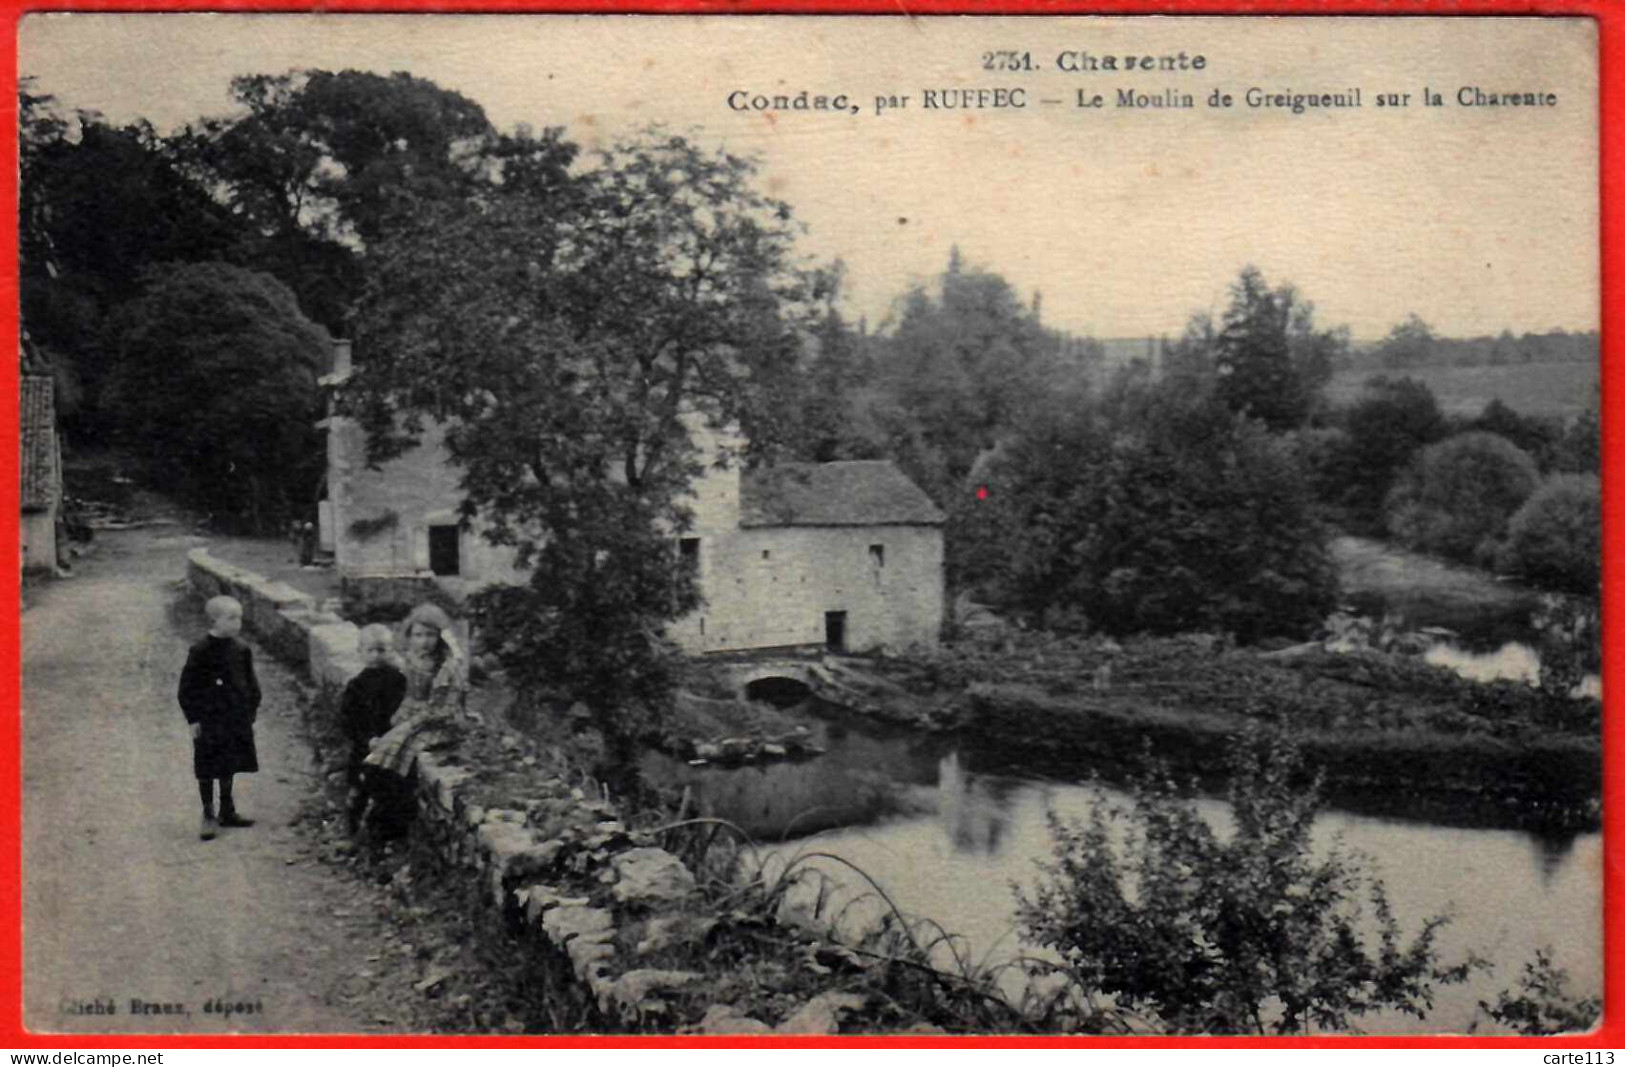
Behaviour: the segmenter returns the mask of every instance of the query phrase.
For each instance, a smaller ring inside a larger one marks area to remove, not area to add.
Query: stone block
[[[696,944],[703,941],[717,923],[717,918],[683,914],[655,917],[649,921],[636,947],[637,954],[641,957],[673,948]]]
[[[488,813],[486,821],[481,824],[477,832],[477,839],[482,852],[488,856],[496,884],[500,885],[507,880],[536,874],[547,867],[558,850],[547,851],[539,846],[543,845],[525,825],[491,817]]]
[[[861,1010],[866,1004],[865,998],[858,994],[834,992],[828,992],[816,996],[783,1021],[776,1029],[781,1034],[803,1034],[830,1035],[839,1033],[840,1018],[845,1012]]]
[[[311,678],[320,683],[329,683],[343,686],[363,667],[357,648],[359,628],[348,622],[318,624],[310,627],[308,635],[308,659]]]
[[[571,960],[576,976],[590,987],[595,984],[592,979],[604,972],[607,961],[613,958],[615,951],[609,935],[598,937],[576,937],[566,945],[566,952]]]
[[[562,904],[544,912],[542,919],[543,934],[556,946],[565,947],[570,941],[583,936],[591,940],[607,935],[614,929],[613,915],[606,909],[574,904]]]
[[[656,907],[678,903],[687,898],[697,888],[692,873],[672,854],[656,847],[632,848],[615,856],[611,862],[618,879],[612,893],[619,903],[650,907]]]
[[[746,1015],[733,1005],[713,1005],[705,1014],[697,1028],[699,1033],[709,1035],[761,1034],[773,1033],[773,1028],[765,1023]]]
[[[545,886],[540,885],[518,890],[516,897],[528,921],[533,924],[540,923],[545,913],[551,909],[562,907],[583,907],[589,904],[589,898],[564,896]]]
[[[701,979],[701,975],[690,971],[651,969],[638,969],[623,974],[598,992],[597,1000],[601,1013],[618,1017],[629,1024],[648,1011],[663,1008],[663,1004],[656,999],[656,994],[680,990]]]

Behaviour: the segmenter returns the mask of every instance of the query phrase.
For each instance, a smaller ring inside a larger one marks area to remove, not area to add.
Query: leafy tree
[[[1506,439],[1482,432],[1466,432],[1424,449],[1397,483],[1387,503],[1390,532],[1408,547],[1462,561],[1486,564],[1493,561],[1496,548],[1511,516],[1536,488],[1538,475],[1533,459]]]
[[[1395,325],[1377,348],[1376,359],[1380,366],[1391,369],[1408,369],[1424,366],[1432,362],[1438,342],[1431,326],[1412,311],[1401,323]]]
[[[1356,1018],[1387,1008],[1426,1017],[1435,984],[1461,981],[1472,964],[1442,966],[1434,943],[1445,916],[1429,917],[1406,944],[1381,882],[1337,848],[1317,856],[1310,831],[1320,805],[1319,781],[1305,785],[1306,771],[1295,744],[1283,737],[1254,731],[1238,739],[1231,747],[1229,796],[1236,826],[1229,838],[1220,837],[1160,767],[1136,780],[1127,809],[1099,798],[1088,820],[1072,826],[1051,815],[1055,862],[1039,865],[1044,874],[1031,897],[1018,891],[1018,915],[1024,938],[1060,957],[1052,969],[1081,1002],[1105,993],[1122,1014],[1139,1016],[1156,1031],[1223,1034],[1289,1034],[1320,1030],[1348,1031]]]
[[[1505,438],[1530,455],[1542,471],[1549,470],[1553,462],[1555,450],[1562,435],[1562,425],[1554,420],[1522,415],[1496,397],[1486,405],[1478,417],[1468,424],[1467,428],[1495,434]]]
[[[1589,596],[1598,595],[1602,561],[1600,480],[1594,475],[1556,475],[1537,488],[1510,518],[1499,562],[1504,569],[1519,573],[1540,584]]]
[[[1219,376],[1216,361],[1218,328],[1208,312],[1199,312],[1190,317],[1180,338],[1163,347],[1161,361],[1162,379],[1167,387],[1195,400],[1215,396]]]
[[[68,412],[71,430],[94,439],[110,428],[100,392],[112,365],[118,339],[108,334],[113,309],[141,294],[145,270],[159,263],[222,258],[235,237],[235,224],[203,188],[183,174],[161,138],[144,122],[115,128],[90,111],[61,116],[50,97],[33,92],[26,80],[20,92],[20,314],[31,342],[68,387],[62,393],[71,396],[83,386],[84,408]]]
[[[1035,314],[1021,303],[1012,287],[995,272],[965,267],[955,247],[947,270],[940,278],[940,296],[918,285],[903,296],[898,324],[885,347],[878,370],[884,395],[879,420],[889,438],[886,449],[918,484],[937,500],[948,500],[959,492],[977,456],[1019,425],[1037,404],[1062,386],[1059,337],[1043,328]]]
[[[990,465],[989,504],[1001,514],[987,522],[1009,541],[1009,601],[1036,618],[1082,614],[1088,623],[1111,632],[1225,630],[1245,639],[1306,631],[1323,617],[1335,594],[1335,579],[1292,443],[1269,434],[1261,424],[1168,387],[1126,379],[1084,412],[1038,419]]]
[[[276,528],[312,498],[322,461],[321,444],[313,425],[321,403],[315,380],[331,346],[325,331],[302,317],[292,294],[272,277],[219,262],[153,267],[145,294],[120,309],[116,324],[121,342],[108,388],[110,409],[119,412],[119,427],[128,448],[145,461],[154,480],[233,525],[259,531]]]
[[[529,583],[485,592],[472,605],[503,662],[521,684],[563,687],[590,704],[619,733],[630,727],[615,718],[627,700],[657,698],[666,683],[660,628],[696,605],[693,581],[677,561],[675,537],[690,522],[683,496],[701,462],[689,435],[695,419],[738,422],[754,438],[772,440],[771,388],[782,363],[797,357],[801,308],[815,301],[814,282],[793,260],[794,229],[788,207],[756,191],[754,163],[655,131],[609,148],[581,174],[498,186],[474,200],[424,206],[419,227],[385,234],[369,252],[369,281],[356,332],[357,370],[346,401],[367,429],[372,459],[384,460],[416,445],[428,421],[444,421],[450,460],[462,469],[463,515],[480,518],[491,542],[512,547]]]
[[[788,433],[788,450],[801,459],[820,462],[848,459],[878,458],[878,449],[855,424],[861,399],[868,394],[871,376],[865,351],[868,340],[847,325],[836,304],[844,268],[838,261],[829,273],[825,297],[810,330],[811,357],[802,365],[787,363],[786,383],[794,395],[781,409],[795,421],[794,429]]]
[[[267,233],[307,229],[330,238],[375,241],[394,218],[412,210],[418,200],[454,199],[467,193],[479,174],[479,152],[495,134],[480,106],[460,95],[403,72],[385,76],[367,72],[307,70],[278,75],[247,75],[232,79],[231,92],[242,113],[203,121],[191,133],[205,163],[227,186],[231,205]]]
[[[1367,380],[1363,393],[1340,418],[1347,435],[1345,448],[1328,459],[1328,466],[1321,470],[1321,498],[1338,506],[1351,526],[1361,531],[1380,532],[1384,529],[1384,504],[1398,474],[1421,448],[1445,438],[1450,427],[1431,390],[1422,382],[1408,378],[1392,379],[1380,376]]]
[[[296,291],[310,315],[334,330],[342,329],[361,290],[364,253],[390,230],[410,222],[421,204],[468,199],[503,177],[552,185],[571,154],[551,131],[536,138],[523,128],[511,135],[498,135],[477,103],[430,81],[399,72],[387,76],[353,70],[334,72],[313,69],[277,75],[248,75],[232,79],[231,90],[237,112],[200,121],[172,141],[195,174],[221,189],[224,200],[250,230],[234,256],[277,275]]]
[[[1593,403],[1567,423],[1553,450],[1552,467],[1558,472],[1600,474],[1601,453],[1601,423],[1599,406],[1594,395]]]
[[[1258,268],[1246,267],[1231,288],[1231,300],[1213,342],[1218,395],[1233,411],[1259,419],[1276,432],[1302,425],[1320,403],[1320,395],[1347,343],[1346,331],[1318,331],[1314,328],[1313,305],[1303,300],[1292,285],[1270,289]]]

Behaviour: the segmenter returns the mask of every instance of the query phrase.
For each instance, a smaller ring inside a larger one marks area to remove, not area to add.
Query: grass
[[[1518,586],[1498,581],[1485,571],[1449,564],[1432,557],[1409,552],[1383,542],[1348,536],[1335,537],[1329,545],[1344,595],[1376,595],[1389,603],[1402,604],[1414,601],[1447,606],[1452,610],[1505,611],[1528,607],[1535,594]]]
[[[850,1006],[843,1026],[848,1032],[1031,1033],[1053,1029],[1031,995],[1010,999],[999,984],[1004,971],[1019,963],[992,964],[970,957],[962,940],[931,919],[906,915],[882,885],[858,866],[835,854],[801,846],[793,851],[758,843],[736,824],[713,818],[681,819],[655,831],[662,843],[696,872],[707,915],[716,917],[704,937],[669,950],[660,965],[701,970],[709,979],[704,993],[712,1002],[733,1004],[740,1013],[775,1026],[815,996],[836,994]],[[861,887],[857,894],[841,893],[830,866]]]
[[[1492,399],[1498,399],[1525,416],[1572,417],[1594,405],[1599,378],[1597,366],[1579,362],[1518,364],[1501,366],[1423,367],[1400,371],[1380,371],[1367,368],[1339,372],[1326,387],[1326,398],[1334,404],[1350,404],[1361,396],[1366,379],[1379,375],[1415,378],[1430,387],[1446,414],[1477,416]]]

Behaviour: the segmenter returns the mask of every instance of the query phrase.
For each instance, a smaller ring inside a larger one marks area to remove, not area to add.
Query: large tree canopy
[[[92,112],[59,113],[50,97],[33,92],[26,79],[20,91],[20,186],[19,190],[20,312],[27,335],[61,376],[83,385],[86,405],[70,425],[89,436],[101,436],[111,413],[101,411],[101,383],[110,369],[116,340],[108,335],[108,319],[116,306],[140,294],[145,270],[158,263],[222,258],[238,233],[228,213],[178,167],[168,145],[145,122],[114,128]]]
[[[107,388],[132,452],[146,460],[152,479],[230,524],[264,530],[303,510],[313,498],[323,455],[312,421],[319,401],[316,380],[330,343],[324,331],[302,317],[292,294],[272,277],[221,263],[202,263],[153,268],[146,293],[119,311],[117,364]]]
[[[303,229],[327,238],[375,241],[389,222],[420,199],[454,199],[467,191],[479,175],[481,154],[496,134],[478,105],[459,94],[402,72],[384,76],[367,72],[307,70],[279,75],[247,75],[232,80],[232,95],[242,110],[233,116],[204,120],[191,132],[202,160],[225,186],[231,206],[267,234]]]
[[[762,405],[774,377],[798,355],[802,309],[814,298],[816,278],[797,268],[789,208],[755,190],[755,165],[730,154],[706,152],[681,137],[654,133],[609,148],[579,176],[493,187],[484,195],[424,212],[420,226],[386,235],[369,252],[369,281],[356,335],[358,371],[347,393],[378,460],[414,446],[427,420],[446,421],[451,460],[463,470],[464,514],[481,516],[493,541],[513,546],[534,577],[527,587],[491,591],[481,604],[494,618],[531,620],[502,647],[513,670],[534,679],[567,684],[600,707],[659,688],[647,686],[658,626],[695,606],[692,582],[676,565],[673,537],[688,521],[682,494],[699,468],[685,419],[736,420],[754,438],[770,437],[774,421]]]
[[[498,135],[477,103],[429,81],[399,72],[387,76],[361,71],[304,70],[278,75],[247,75],[232,80],[232,95],[239,108],[230,115],[202,120],[174,139],[176,149],[199,179],[208,182],[247,229],[234,257],[275,274],[296,291],[307,314],[335,330],[342,329],[361,290],[364,252],[394,227],[412,224],[425,203],[462,202],[503,179],[521,185],[539,173],[550,180],[570,158],[551,131],[535,137],[523,128],[510,135]]]
[[[1099,403],[1079,415],[1036,420],[988,465],[989,498],[973,506],[990,512],[980,525],[1003,542],[981,546],[983,559],[1001,549],[1007,556],[1004,597],[1010,605],[1060,626],[1085,624],[1115,633],[1222,630],[1245,639],[1307,632],[1331,606],[1336,581],[1291,442],[1205,398],[1188,396],[1169,386],[1125,378]]]
[[[1024,306],[1007,280],[989,270],[966,267],[955,248],[937,293],[920,284],[902,297],[900,317],[878,360],[879,393],[876,414],[889,451],[915,480],[939,501],[949,501],[963,484],[978,456],[1020,425],[1036,403],[1066,389],[1060,357],[1061,337],[1043,328],[1035,311]]]

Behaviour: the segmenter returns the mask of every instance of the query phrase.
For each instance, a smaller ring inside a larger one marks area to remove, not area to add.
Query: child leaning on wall
[[[349,788],[348,825],[352,833],[357,831],[368,808],[380,791],[364,772],[364,763],[372,741],[386,733],[406,694],[407,678],[389,659],[394,636],[388,626],[375,623],[362,628],[358,635],[358,651],[364,667],[346,686],[341,700],[340,719],[350,747],[346,773]]]
[[[441,608],[423,603],[411,611],[403,626],[403,664],[406,681],[406,695],[394,715],[389,730],[373,742],[362,769],[378,790],[398,796],[409,795],[404,786],[411,781],[419,755],[425,750],[452,742],[466,717],[467,673],[464,658],[456,640],[452,620]],[[394,816],[406,816],[397,804]]]

